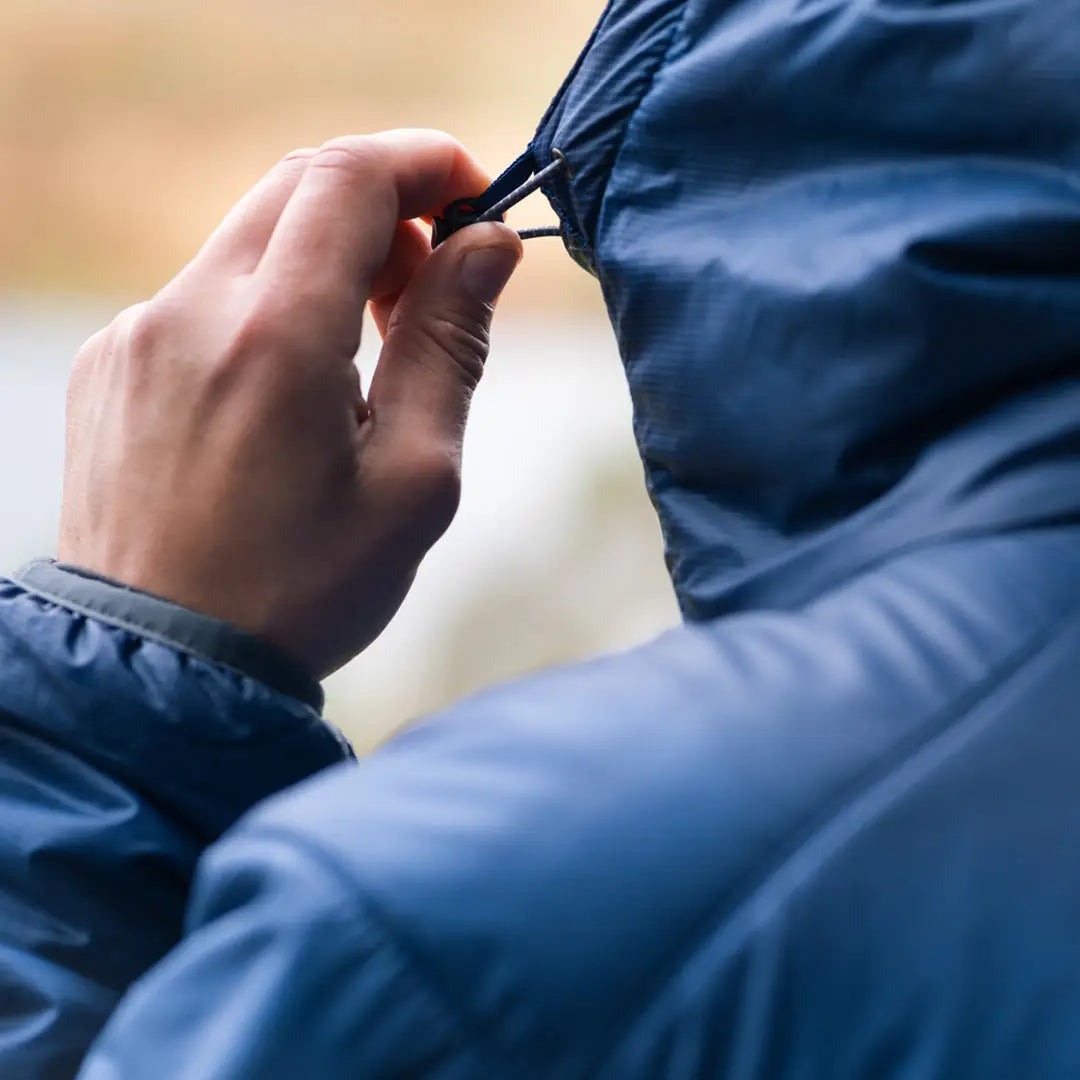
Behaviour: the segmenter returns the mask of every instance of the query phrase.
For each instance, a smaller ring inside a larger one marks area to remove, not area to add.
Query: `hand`
[[[484,369],[492,307],[522,255],[517,234],[497,223],[469,227],[433,252],[417,219],[487,187],[488,178],[458,144],[437,132],[403,131],[339,140],[282,160],[234,209],[189,266],[154,298],[125,312],[83,347],[75,362],[68,393],[68,440],[58,557],[264,636],[322,677],[358,653],[382,631],[404,598],[422,557],[452,521],[459,500],[462,439],[471,395]],[[370,304],[384,343],[367,402],[354,363],[365,305]]]

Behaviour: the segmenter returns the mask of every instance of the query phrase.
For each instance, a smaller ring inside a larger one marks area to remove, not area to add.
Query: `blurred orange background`
[[[395,0],[391,3],[333,0],[304,3],[281,0],[218,0],[208,3],[5,0],[0,7],[0,239],[0,288],[141,295],[165,280],[191,255],[193,238],[205,235],[234,200],[281,154],[344,133],[405,126],[438,127],[457,136],[495,173],[520,153],[597,17],[600,0],[549,0],[508,4],[501,0]],[[514,307],[544,305],[596,306],[596,294],[564,260],[557,244],[534,245],[525,276],[508,298]],[[540,199],[515,219],[528,223],[549,220]]]

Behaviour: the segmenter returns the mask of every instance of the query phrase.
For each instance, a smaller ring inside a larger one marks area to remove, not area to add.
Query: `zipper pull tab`
[[[545,185],[548,181],[561,172],[570,174],[569,165],[564,155],[556,150],[552,151],[555,161],[537,173],[534,154],[531,149],[518,159],[483,193],[475,197],[459,200],[449,205],[433,222],[432,247],[436,248],[453,234],[470,225],[490,221],[504,221],[506,212]],[[519,234],[524,240],[542,236],[561,236],[561,228],[554,227],[520,230]]]

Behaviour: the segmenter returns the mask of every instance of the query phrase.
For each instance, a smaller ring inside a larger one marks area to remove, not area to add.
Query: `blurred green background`
[[[401,0],[378,4],[357,0],[216,0],[212,3],[165,3],[158,0],[3,0],[0,10],[0,457],[2,570],[53,549],[61,478],[64,386],[67,366],[80,342],[122,306],[153,292],[185,262],[235,199],[284,153],[343,133],[403,126],[439,127],[455,134],[495,173],[520,153],[599,14],[602,0],[547,0],[542,4],[496,0]],[[632,445],[630,404],[596,284],[571,262],[557,241],[535,241],[501,308],[487,374],[478,394],[466,446],[465,493],[459,519],[428,560],[399,618],[375,645],[327,684],[329,713],[364,749],[378,742],[395,726],[489,683],[642,640],[675,621],[658,532]],[[519,225],[549,222],[552,214],[539,196],[512,218]],[[378,341],[368,333],[360,362],[367,375],[377,360]]]

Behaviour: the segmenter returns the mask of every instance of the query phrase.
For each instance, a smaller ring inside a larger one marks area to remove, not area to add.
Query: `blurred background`
[[[79,344],[123,306],[153,293],[188,259],[231,204],[280,156],[342,133],[406,126],[439,127],[456,135],[495,173],[520,153],[599,14],[603,0],[458,0],[304,0],[223,0],[202,4],[142,0],[3,0],[0,4],[0,491],[0,573],[53,550],[61,483],[64,388],[68,364]],[[526,263],[502,303],[487,374],[477,396],[466,446],[464,498],[458,520],[425,564],[402,613],[375,646],[327,683],[327,712],[364,750],[380,742],[394,727],[494,681],[645,640],[676,620],[655,523],[632,442],[630,405],[596,283],[571,262],[557,240],[529,244]],[[511,218],[518,226],[551,222],[551,212],[539,195]],[[360,361],[367,375],[377,359],[378,340],[369,332]]]

